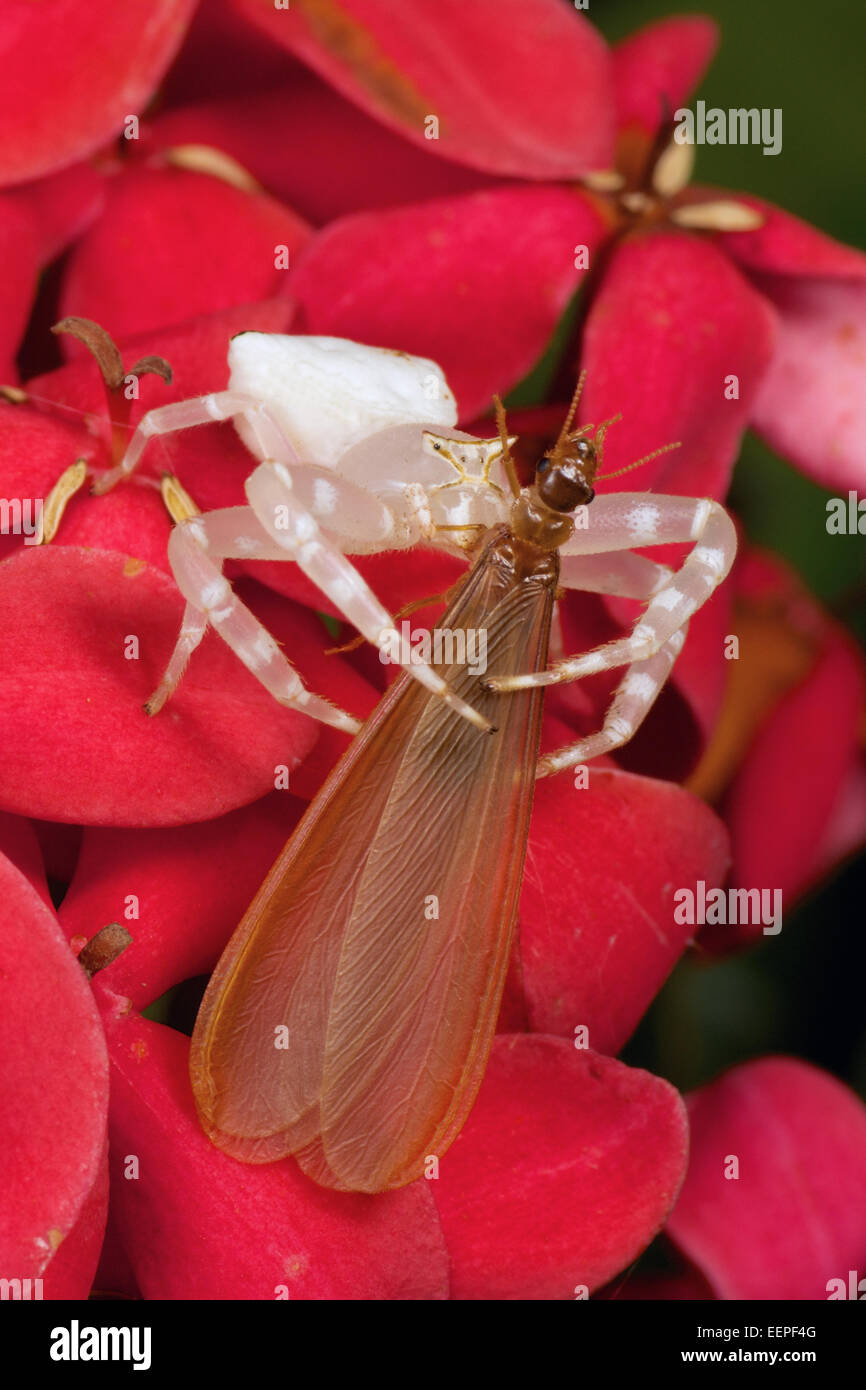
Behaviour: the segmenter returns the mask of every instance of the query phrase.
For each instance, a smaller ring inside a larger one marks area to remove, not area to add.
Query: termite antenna
[[[559,450],[568,437],[582,392],[587,373],[585,367],[580,373],[565,421],[555,444],[553,452]]]
[[[596,475],[600,479],[607,479],[616,477],[633,470],[662,455],[672,451],[682,446],[682,441],[677,441],[658,448],[623,468],[609,473],[600,473]]]
[[[502,447],[502,460],[513,495],[517,497],[520,492],[520,486],[516,468],[511,452],[504,405],[498,394],[494,394],[493,399],[497,428]]]
[[[622,413],[620,412],[600,423],[595,433],[594,440],[597,458],[599,466],[603,463],[603,448],[605,435],[608,428],[622,419]],[[597,472],[596,477],[604,476]]]

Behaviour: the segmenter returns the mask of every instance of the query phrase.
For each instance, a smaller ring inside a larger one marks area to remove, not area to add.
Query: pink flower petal
[[[233,0],[237,9],[303,60],[346,97],[418,145],[432,144],[426,123],[431,114],[440,121],[435,150],[456,161],[494,173],[539,179],[570,178],[612,164],[613,108],[608,53],[603,40],[585,17],[554,0],[525,0],[504,12],[497,0],[439,0],[433,11],[425,0],[402,0],[398,8],[387,0],[343,0],[339,7],[297,7],[288,14],[261,0]]]
[[[112,1060],[111,1169],[113,1219],[145,1299],[297,1299],[428,1300],[448,1297],[448,1260],[429,1187],[424,1181],[376,1197],[327,1191],[303,1176],[292,1159],[268,1165],[243,1165],[219,1152],[204,1135],[196,1119],[188,1073],[188,1039],[133,1014],[110,1025],[109,1046]],[[129,1154],[138,1157],[138,1179],[129,1181],[124,1169]]]
[[[848,488],[866,491],[866,394],[863,390],[863,373],[866,360],[866,279],[811,279],[760,275],[753,278],[777,311],[779,328],[775,354],[753,405],[752,423],[774,449],[788,458],[823,486],[844,493]]]
[[[50,10],[25,4],[6,5],[0,17],[0,55],[4,76],[0,98],[0,127],[4,132],[0,162],[0,183],[9,184],[35,178],[71,163],[97,149],[120,130],[127,115],[140,113],[180,44],[196,0],[132,0],[120,6],[113,0],[91,0],[85,7],[72,0],[53,0]]]
[[[41,1277],[53,1255],[72,1232],[87,1206],[103,1160],[108,1102],[108,1072],[103,1031],[85,975],[72,954],[54,916],[29,883],[5,857],[0,857],[0,892],[4,958],[0,1015],[0,1053],[4,1074],[4,1099],[0,1114],[0,1185],[4,1194],[0,1219],[0,1269],[4,1278]]]
[[[312,239],[290,286],[302,312],[295,331],[337,335],[432,357],[443,369],[466,419],[489,409],[492,392],[505,392],[531,368],[543,352],[566,305],[585,272],[575,269],[575,247],[584,244],[592,251],[604,233],[600,218],[580,192],[551,186],[500,189],[342,219]]]
[[[674,892],[701,878],[716,887],[723,883],[729,860],[727,833],[721,821],[704,803],[674,784],[610,770],[590,770],[589,788],[577,790],[567,773],[538,783],[520,904],[519,963],[530,1028],[574,1039],[577,1027],[587,1027],[589,1047],[612,1055],[621,1049],[694,934],[694,928],[674,922]]]
[[[106,211],[74,248],[65,274],[61,299],[61,315],[81,315],[94,319],[120,340],[213,312],[269,298],[283,290],[288,273],[277,266],[279,247],[285,247],[290,263],[308,238],[309,226],[292,211],[263,194],[244,191],[220,179],[179,169],[136,169],[116,178],[108,188]],[[129,256],[134,258],[135,274],[130,274]]]
[[[718,28],[714,21],[702,15],[674,16],[648,25],[613,47],[612,57],[618,124],[621,131],[636,125],[644,134],[653,134],[690,96],[713,57],[718,44]]]
[[[580,418],[597,422],[622,411],[624,419],[612,429],[605,443],[605,471],[610,472],[669,442],[682,441],[683,447],[650,463],[633,476],[630,486],[696,496],[724,497],[741,438],[772,349],[773,313],[765,302],[710,242],[693,236],[663,231],[626,240],[614,253],[584,329],[582,364],[588,371]],[[726,381],[734,376],[738,398],[726,399]]]
[[[452,1297],[459,1299],[535,1300],[572,1299],[579,1287],[597,1288],[629,1264],[659,1230],[677,1194],[686,1167],[688,1143],[685,1107],[677,1092],[666,1082],[605,1057],[575,1049],[562,1039],[512,1035],[497,1038],[479,1098],[460,1136],[442,1161],[439,1180],[431,1185],[451,1261]]]
[[[836,1079],[797,1059],[774,1056],[738,1066],[688,1098],[692,1138],[688,1176],[666,1229],[669,1236],[702,1271],[720,1299],[826,1300],[831,1279],[847,1280],[852,1269],[862,1273],[866,1236],[866,1110],[856,1096]],[[730,1176],[734,1159],[738,1165],[738,1177]]]

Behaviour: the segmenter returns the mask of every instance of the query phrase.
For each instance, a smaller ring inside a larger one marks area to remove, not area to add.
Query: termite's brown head
[[[535,477],[535,488],[538,496],[545,505],[557,513],[569,513],[593,500],[595,493],[593,485],[598,466],[598,453],[594,441],[582,434],[562,436],[553,448],[537,463]]]
[[[537,464],[533,484],[521,490],[512,507],[511,526],[518,538],[546,551],[558,549],[571,537],[575,527],[574,511],[592,502],[595,495],[594,483],[603,459],[603,444],[606,431],[620,416],[606,420],[596,427],[589,423],[577,429],[572,428],[586,373],[582,373],[558,438]],[[499,405],[500,435],[505,433],[504,414]]]

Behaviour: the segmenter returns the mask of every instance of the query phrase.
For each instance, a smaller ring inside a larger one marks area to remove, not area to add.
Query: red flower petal
[[[109,1211],[102,1248],[93,1286],[94,1293],[118,1295],[132,1299],[140,1299],[142,1296],[137,1284],[112,1212]]]
[[[167,553],[168,540],[172,525],[167,511],[157,491],[133,485],[129,487],[119,487],[105,497],[93,498],[85,489],[73,499],[64,515],[54,546],[67,546],[116,552],[138,559],[167,574],[171,574]]]
[[[315,69],[326,81],[365,110],[420,145],[435,143],[437,153],[492,173],[540,179],[568,178],[612,164],[613,111],[608,54],[603,40],[585,18],[553,0],[524,0],[504,13],[497,0],[439,0],[433,12],[425,0],[403,0],[398,8],[387,0],[341,0],[339,7],[297,7],[290,12],[275,10],[270,0],[233,0],[238,10]],[[425,123],[432,114],[439,119],[438,139],[431,142]]]
[[[674,921],[674,891],[701,878],[715,887],[723,883],[729,860],[725,826],[706,805],[677,785],[610,770],[590,770],[589,787],[578,791],[567,774],[542,781],[537,790],[520,905],[519,962],[531,1029],[573,1038],[577,1026],[587,1026],[589,1045],[598,1052],[614,1054],[623,1046],[693,935],[695,928]]]
[[[37,518],[36,503],[45,498],[64,470],[78,459],[95,460],[99,455],[99,444],[79,424],[74,414],[69,420],[42,413],[36,408],[23,404],[13,404],[3,401],[0,405],[0,486],[3,498],[20,500],[22,523],[26,522],[32,534],[15,534],[14,528],[5,534],[0,533],[0,558],[25,547],[25,541],[32,542]]]
[[[622,410],[624,418],[605,440],[605,471],[613,471],[659,446],[679,439],[684,447],[645,466],[635,477],[635,485],[679,494],[723,498],[756,391],[771,355],[773,315],[766,303],[710,242],[693,236],[664,231],[627,240],[614,253],[584,329],[582,364],[588,371],[580,417],[597,422]],[[738,399],[726,399],[726,378],[737,377]]]
[[[53,911],[53,906],[46,879],[46,871],[38,838],[32,825],[27,819],[0,812],[0,853],[6,857],[32,886],[45,904]]]
[[[848,1280],[849,1270],[862,1270],[866,1238],[866,1111],[859,1099],[836,1079],[799,1060],[777,1056],[740,1065],[688,1098],[692,1137],[689,1170],[680,1198],[668,1223],[667,1234],[701,1270],[721,1299],[827,1299],[830,1279]],[[738,1177],[730,1178],[732,1159],[738,1160]]]
[[[19,4],[5,7],[0,18],[0,52],[4,76],[0,98],[0,125],[4,132],[0,164],[0,184],[17,183],[58,169],[93,151],[120,130],[126,115],[140,113],[180,44],[196,0],[132,0],[120,6],[113,0],[91,0],[85,7],[72,0],[54,0],[49,9]]]
[[[441,1299],[448,1296],[448,1261],[429,1189],[425,1182],[374,1197],[325,1191],[303,1176],[292,1159],[269,1165],[243,1165],[221,1153],[207,1140],[196,1119],[188,1073],[188,1040],[171,1030],[132,1015],[112,1025],[109,1042],[112,1064],[112,1214],[145,1299],[274,1299],[281,1296],[293,1299]],[[138,1180],[128,1180],[123,1167],[131,1153],[140,1163]]]
[[[810,675],[783,695],[750,742],[744,762],[726,797],[725,818],[731,831],[733,859],[732,884],[748,888],[779,889],[786,905],[816,879],[821,859],[823,833],[850,770],[857,764],[861,720],[866,702],[866,676],[862,655],[845,630],[824,617],[819,630],[820,645]],[[709,936],[729,943],[762,936],[762,927],[745,925],[720,927]],[[804,730],[808,730],[808,756],[804,756]]]
[[[286,246],[290,260],[308,238],[309,228],[295,213],[263,194],[245,192],[219,179],[178,169],[136,169],[116,179],[109,187],[105,213],[74,249],[62,286],[61,314],[82,315],[98,321],[118,340],[234,306],[262,300],[278,293],[287,281],[286,270],[276,266],[278,248]],[[135,273],[130,274],[130,258],[134,259]]]
[[[293,766],[315,742],[316,727],[301,715],[279,707],[213,632],[207,635],[169,708],[152,720],[140,708],[158,681],[179,629],[184,604],[172,582],[152,569],[113,553],[43,547],[14,555],[0,567],[0,663],[3,667],[4,808],[47,819],[130,825],[176,824],[210,817],[249,802],[273,787],[275,765]],[[124,642],[129,634],[138,637],[140,659],[124,659]]]
[[[646,134],[653,134],[688,99],[714,56],[718,43],[718,28],[714,21],[702,15],[669,17],[646,26],[615,46],[612,55],[618,125],[621,131],[635,125]]]
[[[71,953],[53,914],[11,862],[0,856],[0,892],[4,957],[0,1019],[0,1049],[5,1077],[3,1106],[0,1110],[0,1182],[4,1200],[0,1220],[0,1269],[6,1278],[41,1277],[55,1251],[71,1233],[87,1205],[103,1159],[108,1101],[108,1073],[103,1031],[85,975]]]
[[[30,209],[39,265],[43,267],[53,260],[94,221],[103,208],[105,199],[105,177],[90,162],[82,162],[11,190],[9,195]]]
[[[866,277],[856,280],[816,279],[758,276],[756,282],[778,312],[779,328],[776,350],[751,412],[753,425],[771,445],[824,487],[841,490],[866,488],[866,401],[863,389],[863,363],[866,350]]]
[[[83,1203],[76,1223],[45,1270],[44,1283],[44,1297],[52,1300],[87,1299],[93,1287],[94,1277],[98,1266],[106,1228],[109,1192],[108,1143],[106,1135],[98,1171],[93,1184]]]
[[[87,827],[76,872],[58,915],[68,938],[89,938],[109,921],[122,921],[133,937],[132,943],[94,979],[94,988],[128,998],[139,1011],[180,981],[210,971],[298,820],[303,807],[295,798],[276,791],[262,800],[212,821],[166,829],[133,830]],[[134,895],[136,917],[128,918],[129,896]]]
[[[864,278],[866,274],[866,255],[838,241],[790,213],[751,194],[738,192],[735,199],[760,212],[764,220],[762,225],[753,231],[719,234],[716,245],[734,257],[746,270],[769,274],[798,276],[808,280],[830,278]],[[693,184],[689,190],[689,200],[703,201],[732,196],[729,190],[701,188]]]
[[[439,1180],[432,1185],[452,1266],[452,1297],[460,1299],[568,1299],[583,1285],[592,1291],[630,1263],[658,1231],[675,1199],[686,1167],[688,1142],[685,1108],[677,1092],[667,1082],[604,1057],[578,1050],[560,1039],[514,1035],[497,1038],[479,1097],[463,1131],[442,1162]]]
[[[212,3],[198,6],[178,55],[161,85],[160,96],[167,108],[209,98],[216,92],[225,95],[261,90],[270,85],[290,85],[307,71],[303,65],[231,8],[231,0],[212,0]]]
[[[245,92],[240,95],[167,110],[142,131],[142,153],[185,144],[206,144],[230,154],[264,186],[317,225],[352,212],[452,195],[494,184],[494,178],[439,156],[430,141],[422,149],[402,138],[340,96],[308,70],[299,66],[297,75],[272,90]],[[286,144],[285,130],[304,129],[304,140]]]
[[[7,499],[18,499],[21,505],[22,534],[0,534],[0,557],[30,548],[37,516],[36,503],[44,500],[65,469],[80,458],[96,467],[108,465],[108,459],[100,440],[78,424],[78,411],[65,418],[35,405],[0,403],[0,493]],[[53,543],[54,548],[68,545],[115,551],[139,558],[168,573],[167,544],[171,523],[160,496],[153,488],[131,484],[101,498],[93,498],[86,487],[70,500]]]
[[[574,268],[576,245],[596,246],[604,231],[599,217],[579,192],[552,186],[506,188],[344,219],[314,237],[291,280],[291,289],[302,311],[296,331],[331,334],[431,357],[442,366],[466,419],[489,409],[492,392],[504,392],[530,370],[544,350],[567,303],[585,273]]]
[[[813,872],[815,881],[823,879],[844,859],[862,847],[866,838],[866,763],[861,757],[846,773],[818,846]]]
[[[766,221],[753,232],[721,235],[719,242],[752,276],[757,286],[777,310],[779,322],[778,341],[771,365],[754,404],[753,423],[775,449],[790,458],[805,472],[827,487],[862,487],[864,475],[863,429],[866,424],[860,387],[866,326],[866,255],[833,239],[788,213],[751,195],[737,195],[739,200],[759,210]]]
[[[4,267],[0,281],[0,384],[12,384],[19,380],[14,360],[30,313],[37,285],[36,225],[32,210],[24,203],[7,193],[0,196],[0,266]]]
[[[74,874],[81,846],[82,834],[81,826],[35,819],[31,822],[39,843],[47,875],[61,884],[69,884]]]

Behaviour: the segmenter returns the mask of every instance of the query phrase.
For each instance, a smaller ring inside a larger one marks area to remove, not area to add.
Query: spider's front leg
[[[241,602],[222,573],[221,562],[228,558],[281,559],[285,556],[261,528],[249,508],[237,506],[179,521],[169,537],[168,555],[175,579],[187,603],[177,643],[159,686],[145,706],[148,714],[156,714],[177,687],[190,656],[211,624],[249,670],[278,702],[347,733],[357,733],[361,723],[344,711],[306,689],[303,682],[270,633]]]
[[[239,392],[227,390],[154,408],[142,417],[133,433],[121,462],[97,480],[91,490],[94,495],[103,495],[134,472],[150,439],[186,429],[242,417],[252,433],[260,457],[269,456],[286,446],[284,436],[271,415],[256,399]]]
[[[723,507],[713,501],[640,494],[615,494],[595,500],[590,511],[588,530],[576,532],[563,548],[563,585],[650,600],[629,636],[558,662],[546,672],[499,677],[489,682],[494,689],[507,690],[566,682],[622,665],[630,666],[616,691],[602,731],[539,761],[538,775],[543,776],[612,750],[630,739],[653,704],[683,644],[688,621],[727,576],[736,552],[736,531]],[[627,552],[634,546],[694,541],[695,545],[676,573]]]

